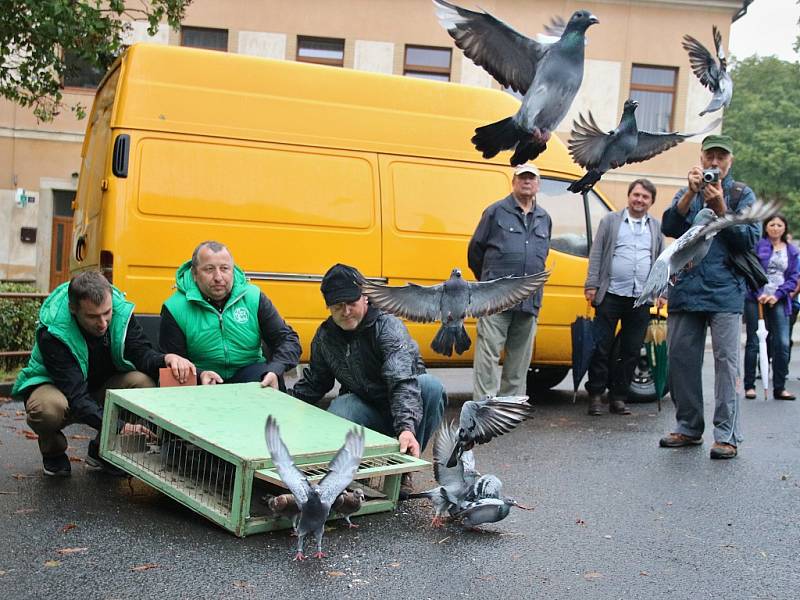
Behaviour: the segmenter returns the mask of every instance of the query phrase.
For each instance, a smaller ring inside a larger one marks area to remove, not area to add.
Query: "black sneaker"
[[[89,469],[100,470],[110,475],[120,477],[128,477],[129,475],[117,467],[106,461],[99,456],[99,444],[97,440],[90,440],[87,451],[86,464]]]
[[[43,457],[43,471],[46,476],[61,477],[69,477],[71,474],[71,464],[66,454],[61,454],[54,457]]]

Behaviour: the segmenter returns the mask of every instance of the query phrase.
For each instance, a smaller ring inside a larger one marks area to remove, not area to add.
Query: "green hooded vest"
[[[213,370],[226,380],[233,376],[239,368],[264,360],[261,345],[261,334],[258,322],[258,311],[261,293],[258,287],[248,283],[243,271],[234,265],[233,286],[230,295],[221,313],[204,298],[193,278],[191,270],[191,261],[186,261],[176,272],[176,290],[165,304],[185,336],[188,358],[201,370]]]
[[[88,379],[88,347],[77,323],[69,309],[68,287],[70,282],[65,282],[57,287],[44,301],[40,310],[38,328],[46,328],[49,333],[66,345],[79,364],[84,377]],[[113,314],[109,327],[109,334],[113,364],[119,372],[135,371],[135,366],[124,358],[125,339],[130,319],[133,313],[134,305],[126,300],[122,292],[112,286],[112,298]],[[52,379],[47,371],[36,341],[28,364],[19,374],[12,391],[12,396],[18,396],[27,388],[45,383],[52,383]]]

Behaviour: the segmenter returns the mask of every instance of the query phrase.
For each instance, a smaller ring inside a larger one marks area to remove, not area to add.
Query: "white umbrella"
[[[765,323],[763,311],[763,305],[759,303],[758,306],[759,318],[756,332],[759,342],[759,367],[763,384],[765,400],[767,400],[769,381],[769,358],[767,348],[767,338],[768,332]]]

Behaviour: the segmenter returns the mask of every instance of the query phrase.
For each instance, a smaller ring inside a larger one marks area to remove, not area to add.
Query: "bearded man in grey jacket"
[[[648,179],[638,179],[629,185],[627,208],[608,214],[601,221],[590,252],[588,273],[585,285],[585,298],[597,308],[594,323],[595,348],[590,363],[586,387],[590,397],[588,414],[598,416],[603,413],[602,395],[608,389],[610,393],[609,408],[610,413],[626,415],[631,413],[625,402],[627,394],[649,321],[649,304],[634,308],[634,303],[641,292],[652,265],[663,249],[663,240],[659,221],[648,215],[648,209],[655,203],[656,187]],[[611,361],[617,325],[621,319],[619,360]]]

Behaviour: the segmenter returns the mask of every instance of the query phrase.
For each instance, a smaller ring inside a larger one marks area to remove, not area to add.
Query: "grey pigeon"
[[[471,342],[463,323],[466,317],[482,317],[509,309],[523,300],[542,287],[550,275],[549,271],[521,277],[506,277],[484,282],[469,282],[463,279],[461,271],[457,268],[452,270],[450,278],[443,283],[432,286],[422,286],[412,283],[399,287],[386,286],[367,281],[361,281],[361,289],[373,305],[399,317],[419,322],[441,321],[441,326],[431,344],[432,349],[442,355],[451,356],[454,348],[459,355],[470,348]]]
[[[466,502],[472,502],[483,499],[490,498],[500,499],[502,496],[502,491],[503,485],[501,480],[496,476],[491,473],[486,475],[481,475],[473,484],[470,488],[465,498]]]
[[[270,415],[265,423],[265,437],[272,461],[282,480],[292,493],[300,509],[300,514],[297,524],[298,543],[295,560],[304,560],[303,548],[305,538],[310,532],[315,536],[317,543],[317,551],[312,555],[318,559],[325,556],[321,548],[325,522],[336,499],[352,481],[358,469],[364,449],[364,430],[353,429],[347,433],[344,444],[329,463],[328,472],[317,485],[312,485],[294,463],[285,444],[281,438],[275,418]]]
[[[778,212],[783,204],[779,201],[766,202],[758,200],[740,213],[729,213],[719,218],[710,208],[704,208],[698,212],[694,219],[692,227],[659,255],[653,265],[640,295],[634,304],[635,307],[651,302],[663,295],[668,286],[671,277],[677,274],[689,264],[696,265],[700,263],[708,252],[714,237],[721,231],[731,226],[751,223],[762,222]]]
[[[684,35],[682,46],[688,52],[692,70],[703,86],[710,90],[713,95],[711,100],[707,107],[699,113],[701,116],[728,106],[731,101],[733,89],[733,81],[727,70],[727,61],[723,47],[721,34],[716,26],[712,26],[713,35],[718,63],[707,48],[695,38],[689,35]]]
[[[459,419],[458,439],[446,464],[449,468],[455,466],[458,458],[465,450],[469,450],[476,444],[484,444],[494,438],[510,431],[523,421],[532,415],[532,408],[527,402],[528,396],[513,396],[511,397],[497,397],[466,401],[462,407]]]
[[[358,525],[351,523],[350,516],[359,511],[363,503],[365,496],[363,489],[357,488],[351,492],[347,491],[342,492],[336,499],[332,507],[332,512],[342,516],[349,528],[357,528]]]
[[[434,477],[439,485],[427,491],[411,494],[408,498],[427,498],[432,501],[434,508],[434,516],[431,522],[432,527],[441,527],[443,520],[463,503],[478,478],[474,463],[472,452],[464,452],[453,467],[448,467],[446,463],[458,441],[458,428],[454,422],[448,423],[443,422],[437,432],[433,449]]]
[[[582,193],[592,188],[608,170],[618,168],[625,164],[645,161],[679,144],[688,138],[706,133],[719,126],[720,120],[716,120],[700,132],[684,134],[675,132],[669,133],[654,133],[639,131],[635,115],[638,102],[629,98],[624,104],[622,116],[617,128],[606,133],[599,128],[590,111],[586,119],[581,114],[574,123],[568,145],[571,154],[576,163],[587,169],[587,173],[579,180],[572,183],[567,189],[573,192]]]
[[[439,21],[467,57],[483,68],[502,85],[524,95],[520,109],[515,115],[476,129],[472,142],[485,158],[491,158],[503,150],[516,148],[510,160],[512,165],[519,165],[535,158],[544,151],[551,134],[566,115],[582,83],[584,64],[585,31],[599,20],[586,10],[575,11],[566,24],[559,40],[551,44],[542,44],[521,34],[489,13],[471,11],[442,0],[433,0]]]
[[[521,505],[511,498],[485,498],[465,504],[462,508],[453,514],[453,520],[462,525],[471,528],[475,528],[479,525],[501,521],[507,517],[512,506],[525,510],[533,510],[529,508]]]

